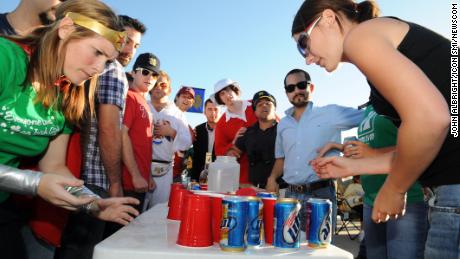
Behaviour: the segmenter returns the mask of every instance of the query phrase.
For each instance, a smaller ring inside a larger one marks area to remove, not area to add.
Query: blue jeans
[[[37,237],[35,235],[29,226],[23,226],[21,230],[22,235],[24,239],[28,256],[27,258],[30,259],[53,259],[54,255],[55,247],[50,244],[49,244]]]
[[[428,227],[428,205],[423,202],[408,203],[406,207],[406,212],[404,216],[395,220],[392,219],[385,223],[374,223],[371,218],[372,212],[372,207],[368,205],[364,204],[364,221],[365,241],[367,258],[377,259],[396,258],[418,259],[423,257]]]
[[[430,207],[430,216],[429,214],[430,225],[425,250],[425,258],[430,259],[443,258],[441,259],[460,258],[460,214],[449,210],[456,208],[460,208],[460,184],[456,185],[445,185],[434,188],[435,199],[434,205],[446,209],[445,211],[440,211],[435,208]]]
[[[299,214],[301,226],[301,229],[304,233],[306,229],[306,203],[309,198],[316,198],[329,199],[332,203],[332,231],[334,231],[336,227],[337,209],[337,204],[335,187],[331,184],[332,185],[317,189],[311,192],[299,193],[289,191],[289,187],[286,191],[286,198],[295,198],[300,201],[302,206]]]

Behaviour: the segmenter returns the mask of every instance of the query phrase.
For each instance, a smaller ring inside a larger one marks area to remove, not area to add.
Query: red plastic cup
[[[181,189],[185,189],[183,185],[180,183],[172,183],[171,185],[171,189],[169,198],[168,203],[168,207],[170,206],[171,202],[171,200],[175,197],[173,197],[177,191]]]
[[[184,206],[185,202],[184,204],[185,197],[187,193],[191,192],[185,189],[177,189],[170,195],[171,199],[171,205],[170,205],[168,213],[167,218],[173,220],[181,220],[182,214],[181,216]]]
[[[192,192],[197,195],[202,195],[209,196],[211,199],[211,221],[212,235],[214,242],[219,243],[220,241],[220,226],[222,214],[222,199],[225,195],[220,193],[216,193],[211,191],[203,190],[193,190]]]
[[[184,207],[182,220],[180,226],[177,242],[178,245],[190,247],[205,247],[212,246],[213,242],[212,238],[211,221],[211,197],[203,195],[199,195],[188,193],[186,196]]]
[[[274,243],[273,242],[274,224],[274,209],[276,201],[276,198],[262,198],[263,204],[263,217],[264,227],[265,239],[265,243],[270,244]]]
[[[250,187],[246,188],[242,188],[236,191],[236,195],[239,196],[256,196],[257,193],[256,190]]]
[[[215,193],[209,196],[211,196],[211,210],[212,210],[211,214],[212,218],[211,221],[212,229],[213,241],[216,243],[220,243],[220,227],[222,216],[222,200],[225,195],[217,193]]]

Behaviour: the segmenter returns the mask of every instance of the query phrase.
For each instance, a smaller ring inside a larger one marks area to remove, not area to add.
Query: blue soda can
[[[326,199],[310,198],[307,202],[306,213],[307,211],[306,226],[306,238],[308,242],[308,246],[314,248],[318,248],[327,247],[331,243],[332,231],[332,204],[330,200]]]
[[[248,219],[247,238],[247,242],[248,246],[258,246],[263,244],[263,235],[264,237],[263,228],[263,204],[261,198],[257,197],[247,197],[248,203]]]
[[[241,252],[245,250],[247,246],[245,237],[247,225],[248,217],[248,201],[241,197],[225,197],[222,201],[222,218],[220,228],[220,246],[223,251],[236,252]]]
[[[255,195],[258,197],[263,198],[277,198],[277,194],[274,192],[259,192]]]
[[[301,206],[298,200],[293,198],[281,198],[276,201],[274,213],[274,239],[273,243],[274,247],[284,250],[284,249],[289,250],[298,249],[300,245],[300,220],[298,216]]]
[[[200,185],[196,182],[192,182],[188,185],[190,185],[190,190],[200,190]]]

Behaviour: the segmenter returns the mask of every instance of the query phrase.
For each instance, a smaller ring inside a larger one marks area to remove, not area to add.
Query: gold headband
[[[122,32],[110,29],[97,21],[93,19],[83,15],[77,13],[69,12],[64,16],[71,18],[75,24],[79,25],[88,29],[96,33],[110,41],[118,51],[121,51],[127,37],[126,32]]]

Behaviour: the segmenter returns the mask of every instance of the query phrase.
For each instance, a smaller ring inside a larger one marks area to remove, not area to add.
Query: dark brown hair
[[[227,86],[221,90],[216,93],[214,97],[216,101],[216,103],[220,105],[224,105],[224,104],[220,98],[219,96],[220,92],[221,92],[227,88],[228,87],[239,96],[240,94],[239,88],[233,85],[229,85]]]
[[[304,31],[308,25],[312,23],[324,10],[328,9],[341,14],[348,19],[354,22],[360,23],[379,16],[379,9],[376,3],[371,0],[364,1],[357,4],[351,0],[306,0],[301,6],[294,18],[291,31],[292,35]],[[340,27],[342,28],[340,21],[337,20]]]
[[[208,98],[208,100],[207,98],[204,104],[204,106],[205,108],[208,103],[212,103],[213,105],[213,101],[212,100]]]
[[[145,33],[147,29],[145,25],[143,23],[138,20],[126,15],[118,15],[118,17],[123,27],[128,27],[132,28],[142,34],[142,35],[145,34]]]

